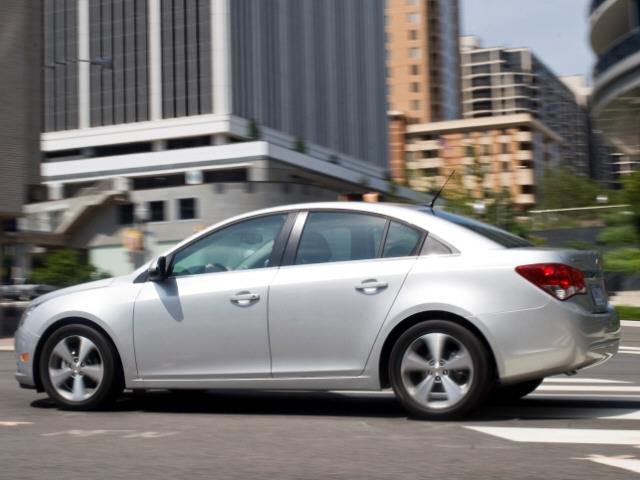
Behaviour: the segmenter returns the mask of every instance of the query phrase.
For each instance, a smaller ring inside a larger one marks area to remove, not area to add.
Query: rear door
[[[272,360],[272,374],[277,377],[304,376],[336,376],[357,375],[362,372],[375,339],[407,275],[414,263],[424,238],[423,232],[399,223],[392,223],[385,217],[349,211],[314,211],[301,214],[291,236],[285,259],[286,264],[280,268],[271,284],[269,298],[269,331]]]

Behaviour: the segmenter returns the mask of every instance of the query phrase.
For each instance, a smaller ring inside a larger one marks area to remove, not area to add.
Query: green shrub
[[[594,248],[593,245],[588,242],[581,240],[572,240],[567,242],[563,245],[567,248],[577,250],[591,250]]]
[[[100,272],[93,266],[83,261],[81,253],[79,251],[71,249],[61,249],[47,253],[44,259],[43,265],[35,269],[32,273],[30,281],[34,283],[50,285],[60,287],[66,287],[90,281],[108,277],[104,272]]]
[[[621,320],[640,320],[640,308],[631,306],[615,306],[616,309],[619,315]]]
[[[609,251],[604,254],[604,267],[605,271],[620,272],[630,274],[632,274],[640,272],[640,248],[625,247]]]
[[[632,225],[628,224],[629,225],[622,225],[609,227],[602,230],[598,236],[598,243],[606,245],[632,245],[638,243],[638,235],[635,229]]]

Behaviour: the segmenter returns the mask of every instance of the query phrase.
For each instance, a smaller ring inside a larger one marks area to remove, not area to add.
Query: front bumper
[[[543,307],[534,309],[479,316],[478,320],[486,325],[491,336],[488,340],[494,350],[499,378],[502,383],[510,383],[575,371],[600,364],[608,360],[617,353],[620,341],[620,322],[617,312],[610,305],[605,313],[592,313],[585,310],[579,305],[566,302],[552,301]]]
[[[14,338],[15,346],[15,356],[17,367],[15,377],[21,387],[31,389],[36,388],[34,376],[34,365],[33,365],[36,347],[40,337],[27,331],[23,328],[19,328],[16,333]],[[22,361],[20,357],[24,353],[29,354],[26,362]]]

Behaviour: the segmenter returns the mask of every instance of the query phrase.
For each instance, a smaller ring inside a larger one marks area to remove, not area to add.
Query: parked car
[[[53,292],[57,288],[49,285],[35,284],[17,284],[13,285],[4,285],[0,286],[0,298],[9,300],[20,301],[29,301],[47,293]]]
[[[94,282],[54,292],[37,299],[28,307],[16,336],[17,380],[22,386],[44,391],[63,408],[92,409],[120,394],[123,389],[233,389],[378,390],[391,387],[411,415],[433,419],[460,417],[479,405],[491,390],[499,394],[522,396],[536,388],[544,377],[596,365],[617,353],[621,325],[605,294],[599,257],[591,252],[535,248],[527,241],[491,226],[430,208],[382,204],[322,203],[272,208],[235,217],[196,234],[128,276]]]

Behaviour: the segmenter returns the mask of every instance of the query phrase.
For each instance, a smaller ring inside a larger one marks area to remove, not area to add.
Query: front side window
[[[285,222],[287,214],[279,214],[247,220],[219,230],[199,240],[175,254],[172,269],[172,276],[184,276],[225,271],[244,270],[268,267],[276,240]]]
[[[391,222],[387,235],[383,253],[383,258],[403,257],[416,255],[422,235],[418,230],[396,222]]]
[[[295,260],[295,265],[311,264],[372,259],[377,258],[386,222],[384,218],[365,214],[332,212],[311,212],[308,217],[301,236]]]

